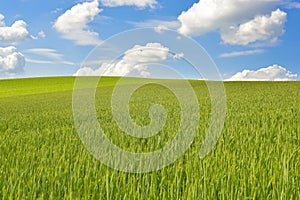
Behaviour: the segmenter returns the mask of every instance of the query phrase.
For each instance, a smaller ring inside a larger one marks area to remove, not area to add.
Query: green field
[[[210,113],[210,98],[205,82],[199,81],[190,81],[199,99],[200,116],[199,132],[194,142],[186,153],[173,164],[158,171],[142,174],[133,174],[117,171],[107,167],[95,159],[83,146],[74,126],[72,110],[72,92],[75,77],[62,77],[58,78],[45,78],[0,80],[0,199],[130,199],[289,199],[300,199],[300,82],[224,82],[227,95],[227,115],[225,125],[218,143],[209,155],[203,159],[198,158],[199,151],[209,125]],[[107,77],[100,84],[96,96],[98,121],[109,139],[127,151],[138,152],[147,152],[159,149],[167,143],[176,133],[180,119],[180,107],[173,93],[161,86],[154,84],[144,86],[133,95],[129,105],[132,116],[136,123],[142,125],[149,124],[148,108],[155,103],[164,105],[168,114],[165,126],[158,135],[149,139],[137,139],[124,134],[118,127],[111,114],[110,103],[113,87],[118,79]],[[134,83],[134,79],[128,79],[128,84]],[[181,81],[173,81],[175,85]]]

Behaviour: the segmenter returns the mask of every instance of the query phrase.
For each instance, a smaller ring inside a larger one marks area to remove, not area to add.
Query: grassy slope
[[[62,77],[60,78],[47,78],[6,80],[0,81],[0,197],[28,199],[40,197],[57,199],[63,197],[68,198],[91,197],[105,199],[162,199],[226,198],[243,199],[249,198],[272,199],[284,198],[288,199],[299,198],[300,178],[300,129],[299,125],[300,117],[300,82],[282,83],[225,83],[228,101],[228,112],[224,130],[220,139],[215,149],[209,156],[202,160],[197,157],[209,119],[209,97],[204,82],[191,82],[198,96],[201,112],[201,119],[199,135],[186,154],[170,166],[159,171],[146,174],[129,174],[116,171],[106,167],[93,158],[83,146],[73,126],[72,109],[72,90],[74,82],[74,77]],[[137,123],[144,124],[149,123],[147,108],[154,102],[159,102],[171,108],[167,111],[174,114],[169,116],[166,127],[160,134],[150,141],[134,139],[121,134],[111,116],[109,109],[110,95],[116,78],[108,78],[104,80],[102,89],[97,94],[97,98],[102,100],[98,108],[99,122],[108,133],[108,137],[117,144],[128,150],[145,152],[159,148],[173,137],[177,127],[178,117],[178,105],[171,93],[160,87],[154,85],[143,88],[133,97],[132,112],[139,111],[137,116],[133,116]]]
[[[0,97],[18,96],[34,94],[48,93],[55,92],[59,92],[63,91],[72,90],[74,86],[75,77],[51,77],[49,78],[38,78],[18,79],[14,79],[0,80]],[[104,78],[101,79],[101,85],[105,86],[109,86],[114,85],[115,81],[119,79],[114,78],[114,79],[104,77]],[[87,82],[87,86],[88,88],[88,84]]]

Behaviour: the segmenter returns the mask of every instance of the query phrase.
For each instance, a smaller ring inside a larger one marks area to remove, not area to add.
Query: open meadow
[[[204,81],[190,81],[199,101],[200,119],[198,135],[186,153],[174,163],[158,171],[141,174],[133,174],[117,171],[106,166],[92,156],[83,145],[74,126],[72,107],[72,93],[75,77],[58,77],[52,78],[15,79],[0,81],[0,199],[127,199],[131,200],[138,199],[300,199],[300,82],[224,82],[227,98],[227,114],[224,128],[217,144],[206,158],[200,159],[198,154],[210,121],[210,96]],[[173,93],[161,86],[153,84],[143,86],[133,95],[129,106],[132,117],[138,125],[146,125],[150,123],[148,112],[150,105],[159,103],[164,106],[168,114],[164,128],[154,138],[144,139],[137,139],[123,133],[118,127],[112,116],[110,102],[113,89],[118,78],[107,77],[100,81],[96,95],[96,108],[99,123],[110,140],[127,151],[136,152],[150,152],[163,147],[177,132],[180,120],[180,108],[177,100]],[[128,84],[135,81],[129,78]],[[175,85],[181,81],[173,81]]]

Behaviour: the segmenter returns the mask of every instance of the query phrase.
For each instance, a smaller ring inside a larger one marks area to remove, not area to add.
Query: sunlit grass
[[[82,144],[74,127],[72,111],[72,90],[75,78],[71,77],[56,78],[26,79],[0,81],[0,197],[4,199],[29,199],[38,198],[51,199],[74,198],[97,199],[233,199],[300,199],[300,82],[250,82],[232,82],[225,83],[227,94],[227,116],[224,129],[217,145],[207,157],[201,160],[198,155],[210,118],[210,99],[205,83],[200,81],[192,81],[191,83],[198,97],[201,115],[199,133],[188,151],[173,164],[161,170],[145,174],[130,174],[116,171],[107,167],[92,157]],[[160,103],[165,106],[168,114],[166,126],[158,135],[150,139],[139,139],[133,138],[120,131],[111,115],[110,104],[110,96],[117,78],[105,78],[101,84],[96,97],[99,122],[110,139],[117,145],[129,151],[138,152],[148,152],[163,147],[176,133],[180,119],[178,102],[171,92],[157,84],[148,85],[138,90],[132,97],[130,107],[132,117],[137,124],[144,125],[149,124],[148,109],[154,103]]]

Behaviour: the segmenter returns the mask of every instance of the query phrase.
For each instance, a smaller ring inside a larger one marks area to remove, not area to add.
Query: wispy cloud
[[[33,59],[26,57],[28,58],[25,58],[27,63],[42,64],[54,64],[53,61],[41,60]]]
[[[239,51],[237,51],[226,53],[221,54],[219,57],[223,58],[236,57],[241,56],[245,56],[252,55],[261,54],[265,52],[265,50],[261,49],[255,49],[255,50]]]
[[[28,49],[24,51],[25,53],[38,56],[46,59],[33,59],[29,57],[31,56],[26,56],[26,60],[28,63],[43,64],[59,64],[72,65],[76,65],[75,63],[68,61],[64,60],[63,55],[59,53],[54,49],[44,48],[35,48],[31,49]]]
[[[102,5],[109,7],[129,6],[135,6],[139,8],[144,8],[148,6],[151,8],[154,8],[156,4],[157,6],[157,1],[155,0],[121,0],[123,1],[117,0],[101,0]]]
[[[32,59],[28,57],[25,58],[27,63],[42,64],[60,64],[71,65],[75,66],[76,64],[72,62],[66,61],[56,61],[44,60]]]
[[[57,52],[55,49],[43,48],[35,48],[31,49],[28,49],[24,51],[26,52],[39,55],[54,59],[58,60],[62,59],[63,55],[58,53]]]
[[[132,22],[133,21],[127,23],[132,24],[132,25],[138,28],[154,28],[156,32],[160,33],[167,29],[173,29],[175,30],[179,28],[180,26],[180,25],[179,21],[175,20],[171,21],[157,20],[146,20],[148,21]]]
[[[295,9],[293,8],[300,9],[300,2],[288,2],[285,7],[289,9]]]

